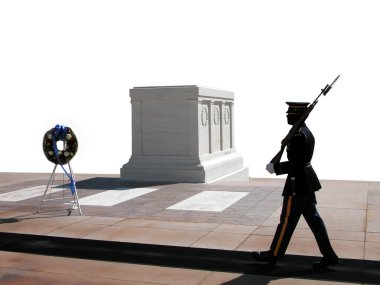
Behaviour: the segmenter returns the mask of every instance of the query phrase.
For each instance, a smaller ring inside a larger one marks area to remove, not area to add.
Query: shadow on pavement
[[[20,221],[16,218],[3,218],[1,219],[0,220],[0,224],[11,223],[19,222]]]
[[[208,249],[172,246],[96,240],[80,239],[35,235],[0,232],[0,250],[76,258],[152,265],[213,271],[243,273],[239,278],[223,283],[228,285],[247,284],[267,284],[272,280],[288,278],[296,278],[312,280],[343,282],[351,282],[373,284],[380,284],[380,262],[376,261],[349,259],[341,259],[341,263],[327,270],[318,271],[312,269],[312,263],[320,259],[316,257],[295,255],[287,255],[273,267],[260,263],[255,262],[251,257],[249,252]]]
[[[96,177],[87,179],[84,180],[76,181],[76,189],[86,189],[105,190],[109,190],[114,189],[118,187],[137,188],[143,187],[147,187],[163,185],[175,184],[177,183],[163,182],[147,182],[129,181],[121,180],[120,178],[106,177]],[[68,184],[56,186],[57,188],[62,186],[67,187],[70,185]]]

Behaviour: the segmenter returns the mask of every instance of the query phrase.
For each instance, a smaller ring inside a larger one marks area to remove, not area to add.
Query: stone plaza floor
[[[57,174],[51,197],[57,200],[40,202],[51,174],[19,173],[0,173],[0,284],[331,284],[380,284],[380,182],[342,181],[321,181],[323,189],[317,193],[318,209],[326,224],[333,247],[341,259],[341,263],[325,271],[314,271],[310,265],[321,257],[314,237],[303,218],[299,222],[288,248],[286,256],[272,269],[250,258],[251,250],[268,250],[280,216],[282,200],[281,194],[284,179],[252,179],[248,182],[218,182],[206,184],[157,184],[127,183],[119,180],[117,175],[76,175],[76,183],[82,211],[82,216],[77,209],[68,217],[67,210],[72,200],[62,174]]]

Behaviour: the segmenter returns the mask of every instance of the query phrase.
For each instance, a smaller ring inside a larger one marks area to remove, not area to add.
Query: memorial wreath
[[[45,134],[43,138],[43,150],[46,157],[51,163],[63,165],[68,163],[75,155],[77,151],[78,147],[78,142],[75,134],[71,128],[59,125],[56,125],[55,128],[48,130]],[[59,150],[57,147],[57,141],[63,141],[63,149]]]

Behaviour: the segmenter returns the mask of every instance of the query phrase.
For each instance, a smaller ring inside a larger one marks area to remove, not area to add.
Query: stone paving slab
[[[284,181],[280,179],[254,179],[249,182],[221,182],[210,184],[127,184],[114,175],[76,175],[78,195],[82,198],[121,187],[152,187],[158,190],[109,207],[82,205],[83,216],[79,215],[78,211],[74,211],[71,216],[67,216],[67,205],[59,201],[44,203],[40,213],[36,213],[42,197],[36,197],[20,201],[0,201],[0,232],[19,233],[85,239],[104,240],[200,248],[219,249],[237,251],[267,250],[270,244],[279,218],[282,200],[281,193]],[[328,229],[333,246],[340,257],[358,260],[367,260],[380,261],[380,186],[380,182],[354,181],[322,181],[323,190],[317,193],[318,207]],[[248,192],[245,196],[220,212],[173,210],[168,208],[204,191]],[[0,194],[46,184],[51,174],[15,173],[0,173]],[[305,256],[320,256],[315,240],[305,221],[302,217],[288,248],[287,254]],[[57,186],[67,182],[57,180]],[[210,274],[203,280],[214,279]]]
[[[251,182],[243,183],[186,184],[154,185],[159,190],[135,198],[110,207],[82,205],[83,216],[79,216],[77,211],[71,216],[66,216],[65,204],[58,202],[54,204],[43,205],[41,213],[36,214],[41,198],[36,197],[22,201],[0,201],[0,218],[16,218],[18,223],[0,223],[0,231],[20,233],[41,234],[81,238],[108,239],[120,241],[142,241],[148,243],[240,250],[264,249],[268,247],[278,222],[282,199],[281,195],[283,179],[255,179]],[[377,197],[376,193],[380,191],[380,183],[376,182],[322,181],[323,190],[317,193],[319,210],[326,223],[332,241],[339,255],[349,258],[369,258],[380,261],[380,257],[376,252],[380,229],[380,211],[376,207],[380,201],[368,197]],[[170,207],[203,191],[221,191],[249,193],[221,212],[174,210]],[[110,175],[102,177],[87,175],[77,175],[78,195],[83,198],[125,185],[116,177]],[[49,178],[48,174],[13,174],[1,173],[0,178],[0,194],[40,185]],[[288,253],[315,255],[319,254],[312,234],[302,217],[289,246]]]

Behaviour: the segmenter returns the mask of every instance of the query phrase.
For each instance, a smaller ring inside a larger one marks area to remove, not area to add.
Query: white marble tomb
[[[234,148],[234,92],[208,88],[193,85],[185,86],[136,87],[130,90],[132,110],[132,154],[128,162],[121,167],[121,179],[133,181],[197,182],[209,182],[217,180],[242,181],[248,181],[248,168],[243,166],[243,158]]]

